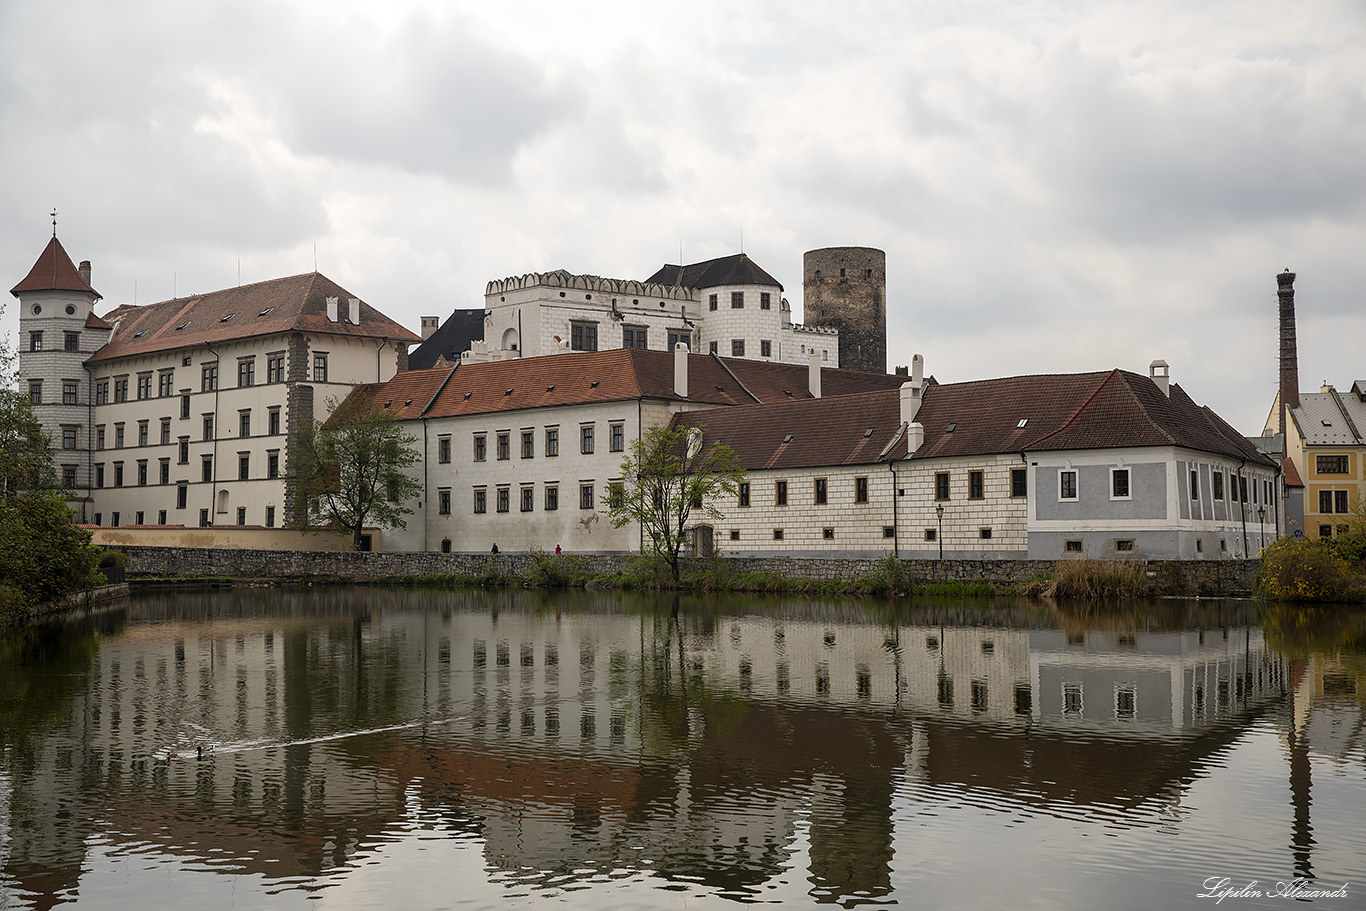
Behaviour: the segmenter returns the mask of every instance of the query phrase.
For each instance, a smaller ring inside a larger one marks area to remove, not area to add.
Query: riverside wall
[[[349,583],[379,583],[405,577],[451,575],[476,576],[492,573],[526,577],[535,556],[527,553],[471,554],[372,552],[290,551],[137,546],[120,548],[127,556],[126,575],[131,579],[195,576]],[[1149,562],[1146,566],[1162,592],[1175,595],[1242,596],[1252,593],[1258,564],[1255,560]],[[901,560],[917,580],[1012,584],[1051,575],[1056,562],[1035,560],[945,560]],[[818,558],[771,556],[720,558],[721,565],[733,572],[771,573],[783,577],[826,581],[857,578],[877,570],[880,558]],[[637,557],[627,554],[589,554],[573,556],[585,573],[612,574],[627,570]],[[684,559],[684,571],[711,567],[712,560]]]

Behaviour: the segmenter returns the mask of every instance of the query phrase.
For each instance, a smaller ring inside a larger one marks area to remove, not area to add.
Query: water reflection
[[[1088,863],[1104,863],[1108,889],[1143,882],[1151,902],[1153,853],[1167,852],[1170,897],[1183,900],[1233,856],[1254,877],[1351,877],[1366,844],[1343,805],[1314,801],[1315,781],[1361,804],[1366,666],[1362,618],[1213,602],[1143,605],[1107,613],[1058,611],[1020,602],[883,604],[758,600],[657,602],[623,594],[327,590],[178,593],[139,597],[115,612],[33,630],[7,643],[0,658],[0,892],[39,908],[69,900],[121,906],[140,894],[108,870],[213,871],[268,896],[340,888],[383,857],[404,904],[420,904],[421,886],[390,853],[413,839],[480,854],[483,884],[462,886],[477,905],[524,893],[565,896],[582,888],[628,906],[657,906],[671,892],[696,898],[891,903],[926,893],[928,877],[981,878],[978,852],[1030,853],[1042,831]],[[1232,805],[1203,795],[1244,762],[1263,764],[1237,799],[1262,818],[1259,831],[1230,830]],[[1087,906],[1041,881],[1023,886],[1055,906]],[[1093,828],[1125,839],[1126,853],[1083,844]],[[228,886],[203,897],[211,908],[238,901]]]

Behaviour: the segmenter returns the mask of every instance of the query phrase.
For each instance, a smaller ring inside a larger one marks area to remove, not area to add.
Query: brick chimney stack
[[[1296,275],[1287,269],[1276,276],[1278,286],[1280,354],[1279,388],[1280,408],[1278,430],[1283,436],[1286,431],[1286,410],[1300,406],[1297,360],[1297,347],[1295,323],[1293,283]]]

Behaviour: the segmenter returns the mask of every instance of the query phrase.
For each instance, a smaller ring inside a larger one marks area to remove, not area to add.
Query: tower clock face
[[[42,307],[38,304],[34,304],[32,308],[33,315],[40,315],[42,311]]]

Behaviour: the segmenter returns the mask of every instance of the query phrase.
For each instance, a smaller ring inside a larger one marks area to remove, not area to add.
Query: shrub
[[[1352,578],[1349,564],[1336,552],[1331,541],[1285,538],[1274,543],[1264,550],[1258,575],[1258,586],[1263,593],[1274,600],[1295,601],[1337,601],[1348,600],[1352,589],[1359,587],[1360,580]]]
[[[855,587],[860,592],[884,597],[908,594],[914,589],[914,578],[908,566],[894,555],[890,554],[879,560],[876,566],[871,572],[859,579]]]
[[[1144,562],[1123,560],[1097,560],[1080,559],[1060,561],[1056,568],[1056,597],[1061,598],[1092,600],[1127,597],[1142,597],[1148,595],[1151,589]]]

